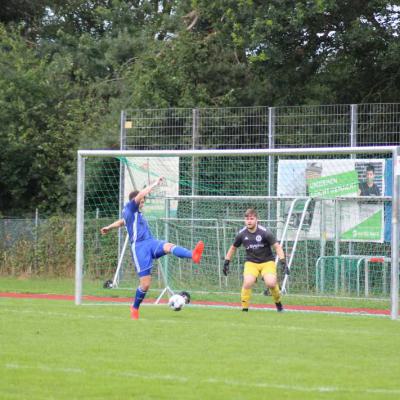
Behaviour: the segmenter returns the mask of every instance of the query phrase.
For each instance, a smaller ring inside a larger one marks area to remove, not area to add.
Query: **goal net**
[[[167,289],[171,291],[185,290],[200,293],[196,297],[213,293],[238,293],[241,287],[245,251],[240,249],[231,264],[230,274],[226,278],[222,273],[224,257],[236,234],[243,225],[244,213],[247,208],[254,208],[258,211],[260,223],[270,228],[282,244],[292,272],[284,284],[287,294],[314,295],[345,297],[374,297],[389,298],[393,257],[392,247],[393,243],[391,218],[393,181],[397,184],[393,172],[392,154],[396,148],[386,147],[365,148],[347,149],[264,150],[162,151],[79,151],[78,156],[77,259],[76,296],[78,304],[84,295],[131,296],[137,282],[126,232],[123,228],[102,236],[99,229],[120,218],[123,205],[127,200],[130,191],[142,189],[159,177],[164,176],[165,184],[153,190],[147,198],[143,211],[154,237],[191,249],[200,240],[205,241],[205,251],[200,265],[170,255],[154,261],[152,289],[157,289],[156,296]],[[259,281],[255,290],[264,291],[263,283]],[[107,288],[102,288],[106,281],[110,281]]]

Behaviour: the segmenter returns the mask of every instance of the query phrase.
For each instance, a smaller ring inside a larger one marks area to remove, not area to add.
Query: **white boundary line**
[[[305,309],[291,309],[285,308],[284,313],[297,313],[320,314],[333,315],[356,316],[378,317],[385,318],[389,318],[389,314],[379,313],[372,313],[360,311],[351,311],[350,307],[348,312],[342,311],[329,310]],[[212,308],[232,310],[239,310],[242,308],[239,306],[230,305],[206,304],[193,303],[184,307],[189,308]],[[125,302],[117,303],[119,302],[107,303],[106,302],[92,303],[85,302],[81,304],[84,306],[126,306],[130,303]],[[250,307],[250,312],[259,312],[257,311],[266,312],[276,312],[275,308],[271,307]],[[141,307],[156,306],[166,306],[166,303],[142,303]]]
[[[82,318],[82,315],[78,314],[61,312],[41,311],[36,311],[24,309],[24,310],[1,307],[0,312],[24,314],[37,314],[51,316]],[[382,314],[352,313],[327,311],[301,310],[287,310],[282,314],[287,313],[325,314],[333,314],[345,316],[355,316],[371,317],[386,318],[389,316]],[[232,310],[236,310],[241,313],[240,307],[232,306],[220,306],[191,304],[184,307],[187,308],[212,308]],[[83,318],[94,319],[121,320],[121,317],[117,316],[95,315],[90,315],[86,314]],[[99,306],[99,307],[110,306],[125,306],[128,310],[127,304],[119,303],[105,304],[107,303],[91,303],[84,306],[92,307]],[[250,308],[251,314],[255,311],[277,313],[275,309],[271,308]],[[146,307],[163,307],[168,308],[166,304],[157,304],[151,303],[142,305]],[[180,324],[185,321],[180,320]],[[162,319],[162,321],[167,321],[169,320]],[[161,321],[159,318],[157,321]]]

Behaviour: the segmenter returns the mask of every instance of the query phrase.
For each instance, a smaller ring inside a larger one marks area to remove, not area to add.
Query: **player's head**
[[[375,170],[373,166],[374,165],[368,164],[366,168],[366,178],[368,182],[372,182],[372,184],[374,180]]]
[[[135,199],[139,192],[138,190],[135,190],[129,193],[129,201],[131,201]],[[144,205],[145,198],[144,198],[140,201],[139,205],[139,209],[142,209]]]
[[[129,193],[129,201],[131,201],[137,196],[139,192],[138,190],[135,190]]]
[[[258,221],[258,217],[256,209],[250,208],[246,210],[245,215],[245,223],[247,228],[251,230],[252,229],[256,228]]]

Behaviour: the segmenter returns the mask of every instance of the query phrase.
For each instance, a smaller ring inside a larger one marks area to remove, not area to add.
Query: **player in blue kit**
[[[204,243],[200,240],[192,251],[187,249],[165,241],[156,239],[152,235],[147,222],[142,212],[146,196],[158,185],[163,182],[163,178],[159,177],[154,183],[139,191],[134,191],[129,194],[129,200],[125,205],[122,214],[123,218],[116,221],[105,227],[101,228],[101,233],[106,234],[111,230],[125,226],[129,236],[132,257],[139,279],[139,283],[131,309],[131,319],[139,319],[139,308],[151,284],[152,276],[151,276],[153,260],[161,257],[167,254],[172,254],[180,258],[191,258],[194,263],[200,263],[201,258],[204,248]]]

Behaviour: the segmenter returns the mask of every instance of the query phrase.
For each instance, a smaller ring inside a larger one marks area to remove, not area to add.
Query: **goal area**
[[[332,301],[345,298],[390,300],[391,319],[398,318],[399,266],[399,203],[400,149],[392,146],[283,149],[212,150],[82,150],[78,152],[75,302],[80,304],[95,296],[111,301],[131,297],[138,283],[125,229],[116,230],[101,236],[100,229],[121,218],[122,208],[132,190],[140,190],[162,175],[166,181],[147,196],[143,212],[154,237],[191,249],[202,239],[206,245],[200,265],[169,255],[154,261],[152,288],[155,300],[182,290],[189,291],[199,300],[218,294],[235,294],[239,299],[245,253],[244,249],[239,249],[231,264],[230,273],[226,278],[222,272],[224,257],[236,234],[244,225],[244,213],[249,207],[257,210],[260,224],[270,228],[282,245],[291,271],[289,276],[278,276],[285,295],[329,297]],[[257,282],[255,291],[264,291],[262,282]]]

